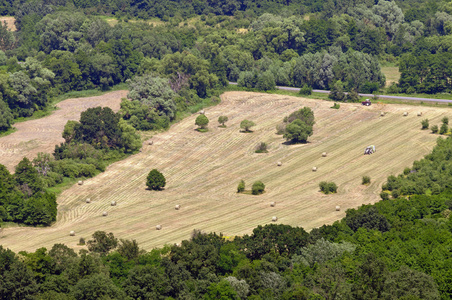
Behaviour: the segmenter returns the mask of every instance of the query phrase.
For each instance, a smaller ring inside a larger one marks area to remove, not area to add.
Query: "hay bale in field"
[[[105,210],[102,214],[102,216],[108,216],[108,212],[106,211]]]
[[[75,231],[70,231],[70,236],[75,236]]]
[[[148,142],[148,145],[153,145],[153,141],[152,140]]]
[[[277,166],[282,166],[282,162],[278,161],[277,164]]]
[[[175,208],[175,210],[178,210],[182,207],[180,205],[176,205]]]
[[[198,113],[201,114],[205,114],[205,112],[206,111],[202,110]]]
[[[89,198],[87,198],[86,201],[86,203],[91,203],[91,199]]]
[[[116,206],[117,202],[116,204],[116,201],[111,201],[111,206]]]
[[[422,112],[418,112],[417,115],[418,116],[422,116]]]
[[[317,170],[317,167],[313,167],[312,170],[314,172],[318,171]]]
[[[340,206],[336,206],[335,210],[338,211],[340,211]]]
[[[83,181],[78,181],[78,185],[83,185]]]
[[[274,202],[270,202],[270,206],[273,207],[275,207],[276,203]]]
[[[156,230],[161,230],[162,229],[162,225],[157,225],[156,228]]]
[[[408,112],[404,112],[403,115],[404,116],[408,116]]]
[[[279,219],[275,216],[273,216],[272,219],[273,222],[275,222]]]
[[[327,152],[323,152],[322,155],[322,157],[327,157]]]
[[[386,113],[382,112],[381,111],[380,116],[385,116],[385,114]]]

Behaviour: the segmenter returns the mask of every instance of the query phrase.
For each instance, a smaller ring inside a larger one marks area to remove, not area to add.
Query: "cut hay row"
[[[420,130],[419,108],[397,105],[379,105],[363,108],[358,104],[342,104],[339,110],[330,110],[331,102],[264,94],[229,92],[222,96],[222,103],[204,111],[210,121],[208,133],[195,132],[194,121],[197,115],[191,116],[172,126],[169,131],[155,135],[152,147],[144,146],[142,152],[110,166],[106,172],[64,191],[58,199],[59,211],[57,223],[49,229],[13,228],[5,230],[2,244],[15,250],[32,250],[58,242],[75,248],[80,236],[88,239],[95,230],[111,231],[119,238],[136,239],[142,247],[148,250],[166,243],[177,243],[189,237],[193,229],[221,232],[228,236],[241,235],[249,232],[258,225],[271,224],[274,215],[279,223],[301,226],[308,229],[332,222],[344,216],[346,209],[379,200],[381,185],[388,175],[400,173],[404,168],[431,151],[437,136]],[[313,135],[308,144],[284,146],[282,136],[275,135],[275,128],[286,115],[304,106],[313,107],[316,118]],[[165,190],[160,192],[145,190],[145,178],[151,168],[156,168],[166,176],[167,184]],[[254,181],[260,180],[266,184],[266,193],[258,196],[235,193],[239,179],[244,179],[248,190]],[[423,117],[438,123],[448,112],[447,108],[422,108]],[[324,195],[318,191],[319,181],[334,181],[339,187],[338,194]],[[253,133],[239,133],[239,124],[244,118],[257,123]],[[254,154],[254,146],[263,140],[270,145],[268,154]],[[370,156],[362,156],[363,149],[370,144],[375,144],[378,151]],[[217,119],[221,114],[229,117],[226,128],[218,128]],[[373,182],[368,186],[361,185],[362,175],[369,175]],[[68,234],[71,230],[77,232],[74,238]],[[102,218],[102,211],[108,211],[108,216]],[[381,111],[387,112],[384,118],[379,117]],[[310,171],[314,165],[318,168],[316,172]],[[91,198],[92,203],[85,203],[86,198]],[[118,206],[111,206],[111,201],[116,201]],[[161,230],[156,230],[156,225],[162,225]],[[403,111],[410,113],[404,118]],[[270,202],[278,203],[272,208]],[[182,208],[175,210],[177,204]]]

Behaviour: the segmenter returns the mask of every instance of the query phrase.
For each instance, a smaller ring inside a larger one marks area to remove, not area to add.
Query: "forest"
[[[107,108],[93,108],[83,112],[79,121],[68,121],[62,134],[65,142],[57,146],[52,154],[41,153],[32,160],[25,158],[17,165],[13,174],[0,164],[0,222],[12,222],[33,226],[47,226],[56,220],[57,202],[52,187],[69,180],[92,177],[105,170],[107,164],[140,150],[141,140],[137,131],[166,129],[183,113],[206,100],[217,103],[219,95],[230,81],[254,90],[273,90],[276,85],[328,89],[341,85],[345,91],[375,93],[450,93],[452,72],[452,4],[447,1],[389,1],[223,0],[163,1],[18,0],[0,2],[0,15],[15,17],[15,31],[0,23],[0,132],[10,132],[15,122],[52,107],[57,96],[68,92],[94,89],[106,91],[119,84],[128,84],[130,101],[125,99],[118,114]],[[61,244],[31,252],[15,253],[0,246],[0,299],[412,299],[450,299],[452,295],[452,264],[451,173],[452,138],[439,138],[432,153],[408,167],[398,176],[389,176],[382,188],[382,201],[347,211],[343,220],[306,232],[303,228],[280,225],[259,226],[250,234],[232,239],[217,233],[194,231],[190,240],[145,252],[135,240],[118,239],[111,233],[97,231],[86,243],[88,250],[75,251]],[[386,87],[381,65],[397,65],[401,74],[399,82]]]

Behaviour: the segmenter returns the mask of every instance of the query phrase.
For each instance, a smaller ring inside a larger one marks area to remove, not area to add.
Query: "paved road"
[[[419,101],[441,102],[444,103],[452,103],[452,100],[440,99],[429,98],[411,97],[402,96],[382,95],[378,95],[379,98],[388,99],[408,100]],[[280,86],[275,87],[282,90],[294,91],[298,91],[301,89],[299,88]],[[313,92],[325,93],[329,93],[331,91],[323,90],[318,90],[314,89]],[[368,97],[372,97],[375,95],[371,94],[367,94],[359,93],[360,96]],[[233,82],[229,82],[229,84],[233,85],[237,85],[237,83]]]

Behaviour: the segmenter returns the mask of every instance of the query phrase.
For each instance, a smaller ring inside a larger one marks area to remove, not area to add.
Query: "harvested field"
[[[381,70],[383,74],[384,74],[386,78],[386,82],[385,86],[387,87],[391,86],[392,83],[398,83],[400,76],[399,67],[381,67]]]
[[[368,108],[357,104],[341,104],[340,110],[330,109],[331,102],[277,95],[242,92],[229,92],[222,95],[222,104],[206,109],[205,115],[210,119],[209,131],[205,133],[195,131],[195,114],[172,126],[170,130],[153,136],[153,146],[145,142],[141,153],[111,165],[104,173],[66,190],[59,196],[59,211],[57,223],[49,228],[6,228],[0,239],[1,244],[15,251],[24,250],[31,251],[43,246],[50,248],[54,243],[63,243],[76,249],[80,236],[89,239],[95,230],[113,232],[117,238],[136,239],[143,248],[148,250],[166,243],[177,243],[189,237],[193,229],[220,232],[227,236],[242,235],[250,232],[258,225],[271,224],[273,215],[279,217],[276,222],[303,227],[308,230],[342,218],[348,208],[378,201],[381,185],[388,175],[398,173],[431,150],[438,136],[419,129],[421,118],[428,118],[431,124],[440,123],[441,118],[451,110],[443,108],[375,104]],[[275,134],[275,127],[287,115],[305,105],[314,109],[316,120],[313,136],[307,144],[287,145],[281,136]],[[165,191],[146,191],[145,180],[148,173],[154,167],[166,176],[167,184]],[[266,184],[266,193],[258,196],[235,193],[239,179],[244,179],[249,190],[254,181],[261,180]],[[333,181],[339,186],[338,194],[326,195],[320,193],[318,185],[322,181]],[[254,133],[239,133],[239,125],[243,119],[255,121]],[[263,141],[269,145],[269,154],[254,154],[254,145]],[[228,116],[227,128],[219,128],[216,120],[221,115]],[[364,149],[371,144],[376,146],[376,154],[363,156]],[[360,184],[363,175],[371,176],[372,182],[367,187]],[[418,111],[424,112],[422,117],[415,116]],[[314,165],[318,168],[316,172],[310,171]],[[379,116],[381,111],[387,112],[384,117]],[[156,230],[156,225],[162,225],[162,230]],[[408,117],[402,117],[405,111],[409,112]],[[273,207],[269,204],[274,201],[278,204]],[[105,210],[109,216],[101,216]],[[116,200],[117,206],[109,205]],[[324,151],[328,157],[321,157]],[[88,197],[92,203],[85,203]],[[180,210],[173,209],[180,204]],[[69,234],[73,229],[75,236]]]
[[[80,120],[80,113],[91,107],[104,106],[111,107],[114,111],[118,111],[120,107],[121,98],[126,97],[127,90],[110,92],[100,96],[81,98],[68,99],[57,104],[58,109],[49,116],[39,119],[18,123],[13,126],[18,130],[7,136],[0,138],[0,163],[6,166],[12,172],[16,166],[24,156],[32,159],[36,156],[38,152],[53,152],[55,145],[59,144],[63,142],[62,134],[64,127],[68,120]]]

